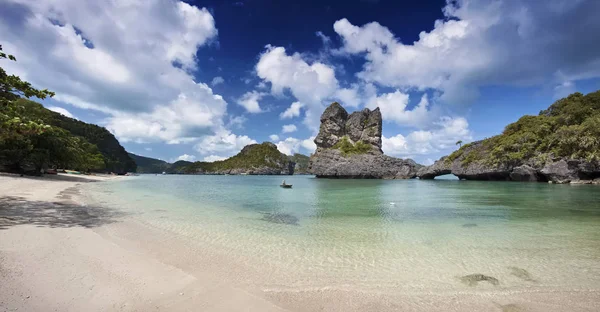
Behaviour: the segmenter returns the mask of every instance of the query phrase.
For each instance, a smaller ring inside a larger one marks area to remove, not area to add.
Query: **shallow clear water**
[[[146,223],[192,240],[201,248],[209,246],[240,260],[266,269],[269,273],[262,282],[273,287],[352,287],[387,288],[391,286],[415,289],[459,289],[467,286],[460,282],[460,276],[479,273],[499,278],[501,287],[561,287],[597,289],[600,284],[600,187],[587,185],[553,185],[538,183],[483,182],[448,180],[324,180],[306,176],[281,177],[271,176],[209,176],[146,175],[122,180],[88,184],[90,200],[125,211]],[[284,178],[294,189],[283,189],[278,186]],[[525,278],[520,270],[526,270],[531,278]]]

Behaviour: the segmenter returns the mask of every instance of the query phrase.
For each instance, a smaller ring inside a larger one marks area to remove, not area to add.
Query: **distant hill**
[[[179,161],[171,163],[156,159],[137,155],[130,153],[130,157],[134,159],[138,166],[137,173],[161,173],[163,172],[176,174],[255,174],[266,175],[306,174],[308,166],[309,157],[301,154],[296,154],[292,156],[288,156],[280,152],[274,144],[269,142],[265,142],[261,144],[253,144],[245,146],[238,154],[222,161],[208,162],[200,162]]]
[[[137,173],[160,173],[164,172],[169,173],[174,173],[178,174],[185,173],[184,170],[189,165],[193,164],[192,162],[186,161],[181,160],[174,163],[169,163],[165,161],[153,158],[137,155],[129,152],[129,156],[136,162],[137,166]]]
[[[133,159],[137,165],[137,173],[161,173],[167,170],[170,166],[172,165],[162,160],[142,156],[131,153],[127,154]]]
[[[184,169],[186,173],[203,174],[250,174],[269,175],[290,174],[294,174],[294,164],[288,158],[288,156],[280,152],[274,144],[269,142],[265,142],[260,144],[253,144],[245,146],[238,154],[222,161],[208,162],[196,162]]]
[[[288,156],[288,159],[296,164],[295,167],[295,174],[308,174],[308,167],[310,158],[307,156],[302,154],[296,153],[292,156]]]
[[[27,118],[38,119],[49,125],[61,128],[69,132],[75,136],[82,137],[92,144],[96,146],[104,158],[105,166],[105,170],[120,173],[136,171],[136,163],[130,158],[128,154],[118,141],[106,128],[80,121],[49,110],[44,107],[41,104],[22,98],[15,101],[15,105],[23,107],[23,111]]]

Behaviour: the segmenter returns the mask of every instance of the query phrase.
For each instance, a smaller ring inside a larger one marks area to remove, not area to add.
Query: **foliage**
[[[296,163],[295,169],[295,173],[308,173],[309,157],[305,155],[297,153],[296,153],[292,156],[288,156],[288,159],[293,162]]]
[[[460,158],[464,165],[477,160],[487,164],[516,166],[526,162],[543,163],[550,158],[582,159],[589,161],[600,161],[600,90],[586,95],[575,93],[554,103],[546,110],[541,111],[538,116],[523,116],[518,121],[507,126],[501,135],[486,139],[476,144],[466,144],[446,158],[446,162],[451,162]]]
[[[289,162],[288,157],[279,151],[275,145],[269,142],[265,142],[261,144],[253,144],[245,146],[239,154],[224,160],[212,162],[196,162],[188,166],[185,170],[186,173],[204,172],[212,172],[225,171],[233,169],[249,169],[266,167],[273,168],[285,169]]]
[[[358,141],[353,144],[347,136],[343,136],[333,147],[335,149],[339,149],[344,156],[348,156],[356,154],[364,154],[369,152],[372,148],[372,146],[362,141]]]
[[[181,160],[179,160],[172,164],[171,163],[169,167],[166,171],[167,173],[171,173],[180,174],[186,173],[187,169],[187,167],[193,164],[193,162]]]
[[[102,140],[96,140],[98,133],[112,141],[124,152],[124,150],[107,130],[98,126],[90,125],[48,110],[41,105],[24,98],[36,97],[41,99],[54,96],[53,92],[46,90],[39,90],[32,87],[30,83],[23,81],[17,76],[7,74],[4,69],[0,67],[0,165],[8,166],[8,170],[21,171],[28,168],[39,174],[41,168],[50,167],[60,167],[74,169],[83,171],[108,169],[113,171],[115,161],[110,152],[106,152],[101,144]],[[17,60],[14,56],[5,54],[0,47],[0,59]],[[129,165],[135,167],[135,163],[128,158],[131,163],[120,166],[123,170]]]
[[[29,82],[22,81],[18,76],[12,75],[8,75],[2,67],[0,67],[0,105],[4,106],[8,106],[11,101],[21,96],[23,96],[27,98],[34,97],[41,99],[54,96],[54,92],[46,90],[48,89],[40,90],[33,88]],[[7,59],[12,61],[16,61],[16,58],[12,55],[2,52],[2,47],[0,44],[0,59]]]
[[[167,171],[171,165],[168,163],[162,160],[141,156],[130,153],[128,153],[129,157],[133,159],[137,165],[136,173],[161,173]]]

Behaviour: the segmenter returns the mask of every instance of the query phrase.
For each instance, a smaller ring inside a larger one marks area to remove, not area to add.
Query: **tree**
[[[22,173],[26,166],[32,168],[35,173],[39,174],[43,168],[54,166],[77,168],[87,171],[100,169],[104,168],[104,158],[95,145],[91,144],[82,137],[75,136],[70,132],[59,127],[49,125],[42,120],[45,109],[38,104],[39,109],[27,104],[27,100],[20,99],[23,97],[27,98],[34,97],[41,99],[54,96],[53,92],[46,90],[40,90],[33,88],[29,82],[23,81],[17,76],[7,74],[4,69],[0,67],[0,164],[8,165],[11,169]],[[3,53],[0,45],[0,59],[7,59],[11,61],[16,61],[16,57]]]
[[[463,141],[461,140],[460,140],[456,142],[456,145],[459,145],[459,148],[463,146],[462,145]]]

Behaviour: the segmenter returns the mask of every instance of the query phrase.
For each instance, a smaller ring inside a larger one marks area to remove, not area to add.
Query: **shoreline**
[[[80,191],[79,185],[85,181],[50,177],[37,178],[0,175],[0,281],[0,307],[7,311],[147,311],[240,311],[398,311],[564,311],[567,305],[571,311],[593,311],[598,301],[599,289],[571,289],[563,287],[501,288],[486,287],[461,291],[431,288],[421,289],[398,286],[378,289],[361,289],[351,285],[335,285],[320,287],[304,287],[293,281],[282,285],[260,283],[259,278],[268,273],[258,260],[235,258],[226,251],[213,246],[199,246],[165,229],[155,228],[130,215],[107,208],[82,203],[78,197]],[[93,180],[108,180],[121,177],[100,177]]]
[[[102,207],[89,206],[79,202],[77,196],[79,183],[110,180],[114,177],[72,179],[54,176],[46,177],[23,177],[1,174],[0,179],[0,295],[0,311],[185,311],[202,307],[207,310],[222,311],[233,311],[241,308],[259,311],[284,311],[271,303],[251,293],[218,280],[208,274],[201,276],[190,274],[180,268],[164,262],[157,257],[158,245],[149,245],[148,238],[152,236],[155,243],[169,240],[160,233],[128,219],[121,213]]]

